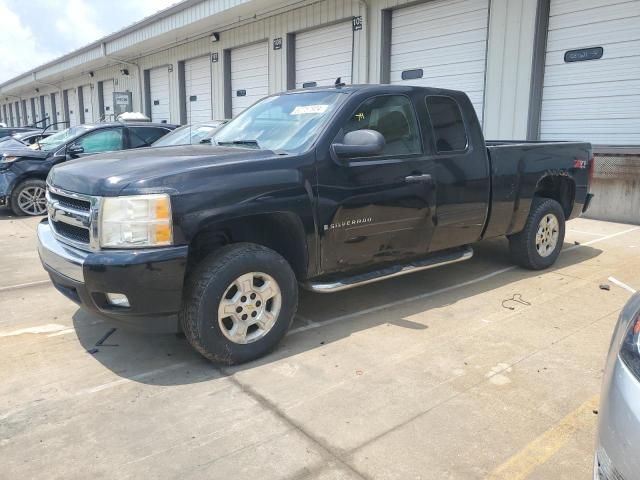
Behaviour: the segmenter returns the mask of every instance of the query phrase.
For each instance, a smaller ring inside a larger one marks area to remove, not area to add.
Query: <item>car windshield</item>
[[[308,92],[278,95],[266,98],[246,110],[215,134],[214,138],[216,145],[233,145],[296,153],[306,150],[313,143],[320,128],[346,96],[340,92],[332,91],[314,91]]]
[[[211,137],[215,131],[222,122],[209,122],[205,124],[186,125],[179,128],[164,136],[152,144],[153,147],[166,146],[174,146],[178,145],[197,144],[203,139]]]
[[[96,127],[88,125],[79,125],[64,130],[48,137],[42,140],[38,143],[32,144],[34,148],[44,151],[51,151],[57,148],[70,139],[79,135],[80,134],[92,129]]]

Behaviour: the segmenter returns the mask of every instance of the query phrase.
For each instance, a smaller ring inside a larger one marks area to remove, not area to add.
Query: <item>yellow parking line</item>
[[[491,480],[524,480],[539,466],[546,462],[566,444],[580,430],[593,428],[596,418],[592,411],[598,408],[599,400],[599,394],[590,399],[565,417],[558,423],[538,437],[490,473],[486,479]]]

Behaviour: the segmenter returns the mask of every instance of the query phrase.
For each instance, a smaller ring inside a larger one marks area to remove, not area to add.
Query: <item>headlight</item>
[[[640,312],[636,310],[631,315],[631,321],[629,324],[625,337],[621,344],[619,356],[622,360],[633,373],[636,377],[640,379]],[[625,312],[623,311],[623,317]]]
[[[3,156],[1,161],[4,163],[11,163],[15,161],[21,157],[15,156]]]
[[[107,197],[103,199],[100,229],[100,246],[105,247],[136,248],[171,245],[173,240],[171,206],[169,195],[163,194],[114,197]]]

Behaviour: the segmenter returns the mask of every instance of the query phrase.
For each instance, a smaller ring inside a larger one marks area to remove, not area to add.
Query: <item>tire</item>
[[[560,204],[552,199],[535,197],[533,201],[528,219],[523,230],[517,234],[510,236],[509,241],[511,255],[515,263],[525,268],[533,270],[539,270],[547,268],[554,264],[562,248],[565,234],[565,219],[564,212]],[[548,220],[555,218],[557,225]]]
[[[47,214],[46,200],[45,195],[46,189],[46,185],[45,181],[38,179],[31,179],[22,182],[13,189],[10,198],[10,206],[14,214],[18,216],[37,216]]]
[[[188,341],[198,352],[211,361],[228,365],[242,363],[259,358],[273,350],[289,329],[297,309],[298,297],[298,288],[295,275],[289,263],[275,251],[259,245],[248,243],[239,243],[225,246],[205,258],[187,278],[180,318],[181,325]],[[225,318],[227,307],[235,312]],[[246,335],[242,344],[242,331]],[[277,291],[280,295],[268,296]],[[251,279],[251,288],[247,287]],[[248,326],[252,322],[259,322]]]

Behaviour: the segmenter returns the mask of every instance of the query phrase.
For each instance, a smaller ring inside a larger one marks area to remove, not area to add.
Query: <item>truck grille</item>
[[[55,234],[61,241],[85,250],[96,249],[97,243],[97,236],[93,234],[93,222],[99,207],[99,198],[61,190],[48,185],[47,192],[47,203],[49,222]]]

